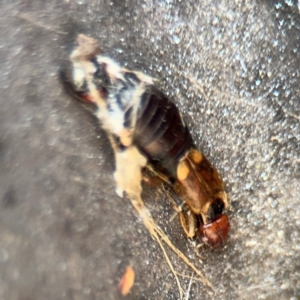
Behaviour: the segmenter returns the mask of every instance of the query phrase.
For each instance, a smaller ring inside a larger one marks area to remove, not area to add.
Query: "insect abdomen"
[[[179,161],[184,155],[193,145],[191,136],[187,128],[183,123],[177,108],[164,94],[153,87],[148,87],[150,88],[144,92],[138,111],[137,120],[134,136],[134,142],[149,159],[151,163],[160,165],[169,176],[176,177],[176,167]]]

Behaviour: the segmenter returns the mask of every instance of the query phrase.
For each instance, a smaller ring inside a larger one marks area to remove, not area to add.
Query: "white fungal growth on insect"
[[[122,69],[118,63],[106,56],[98,55],[98,47],[94,40],[88,37],[80,35],[78,38],[78,46],[72,53],[70,58],[73,65],[73,81],[77,88],[81,88],[86,84],[89,91],[90,101],[97,105],[98,109],[96,115],[101,122],[102,127],[108,134],[111,143],[115,153],[116,168],[114,176],[117,185],[116,192],[122,198],[125,191],[129,197],[139,198],[142,191],[141,183],[142,179],[142,169],[147,165],[147,159],[141,153],[136,146],[132,145],[132,131],[135,125],[137,112],[140,102],[141,96],[145,91],[147,85],[152,83],[152,78],[139,72],[134,72],[140,82],[132,82],[133,86],[122,92],[122,98],[118,100],[118,80],[125,81],[124,75],[128,70]],[[103,66],[106,73],[113,85],[108,95],[102,95],[93,77],[97,71],[97,64]],[[124,127],[126,110],[132,108],[132,121],[131,128]],[[114,137],[118,137],[124,148],[120,150]],[[90,59],[91,55],[95,57],[96,63]],[[121,100],[123,107],[120,107]]]
[[[122,151],[115,151],[116,166],[116,170],[114,174],[115,179],[117,184],[116,193],[122,198],[124,190],[129,196],[139,196],[142,191],[141,183],[142,179],[142,174],[141,172],[142,168],[146,166],[147,160],[140,152],[135,146],[131,146]]]

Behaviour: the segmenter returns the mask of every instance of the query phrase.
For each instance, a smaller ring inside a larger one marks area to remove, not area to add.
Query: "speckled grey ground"
[[[178,299],[178,290],[173,277],[156,242],[152,240],[128,200],[118,198],[115,194],[112,174],[114,165],[112,152],[104,133],[99,129],[95,120],[64,92],[58,78],[59,67],[77,33],[83,32],[101,40],[105,51],[129,67],[142,70],[159,80],[158,85],[176,101],[188,122],[199,147],[219,169],[225,180],[231,201],[230,215],[232,226],[231,236],[225,248],[219,251],[201,250],[202,262],[197,258],[193,247],[186,239],[176,219],[169,221],[174,212],[159,190],[146,188],[144,199],[154,217],[170,238],[203,272],[215,287],[214,291],[194,280],[187,299],[300,299],[300,160],[299,41],[300,17],[296,1],[208,1],[157,1],[104,1],[4,1],[0,5],[0,84],[1,94],[0,117],[0,299],[11,300],[76,299],[120,299],[117,284],[126,266],[131,264],[136,272],[135,285],[126,299]],[[193,273],[179,259],[170,253],[178,272],[188,275]],[[184,289],[188,290],[189,278],[180,278]]]

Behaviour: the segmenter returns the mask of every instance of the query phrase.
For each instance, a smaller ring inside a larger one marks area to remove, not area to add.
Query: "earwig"
[[[218,172],[203,154],[197,150],[190,133],[174,103],[155,87],[152,78],[140,72],[125,69],[113,60],[101,54],[100,48],[95,40],[84,35],[79,35],[77,39],[77,45],[71,54],[68,64],[61,72],[64,84],[72,95],[83,102],[90,104],[104,129],[107,133],[115,153],[116,163],[116,169],[114,176],[117,185],[116,192],[122,198],[124,190],[131,198],[141,194],[142,170],[147,167],[154,171],[157,175],[173,187],[174,191],[184,200],[185,207],[180,213],[181,224],[188,237],[193,238],[198,235],[204,243],[212,247],[216,247],[222,245],[227,237],[230,227],[228,216],[223,212],[228,206],[227,194],[224,190],[224,184]]]

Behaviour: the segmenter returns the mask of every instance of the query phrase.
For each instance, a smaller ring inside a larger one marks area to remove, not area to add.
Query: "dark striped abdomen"
[[[179,161],[188,150],[194,145],[190,134],[187,128],[182,122],[182,120],[178,110],[172,101],[167,98],[164,94],[153,87],[152,87],[143,94],[140,106],[138,110],[137,119],[134,136],[134,142],[149,159],[151,164],[158,165],[163,168],[163,172],[167,175],[176,178],[176,168]]]

